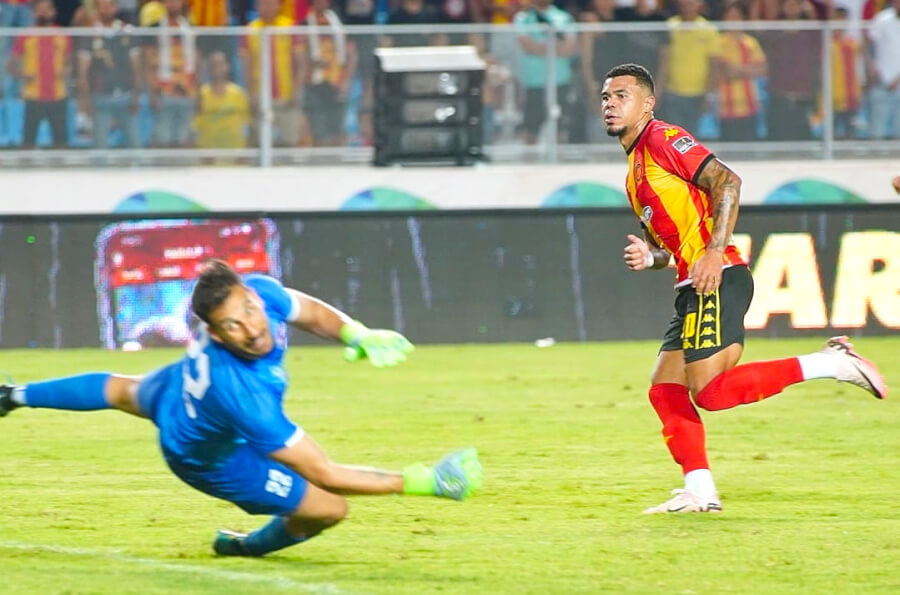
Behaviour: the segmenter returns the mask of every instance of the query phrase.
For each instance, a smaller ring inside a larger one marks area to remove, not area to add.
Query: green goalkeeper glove
[[[482,467],[475,448],[470,447],[450,454],[433,466],[427,466],[420,463],[407,466],[403,471],[404,485],[403,494],[416,495],[435,496],[461,500],[470,497],[482,487],[483,477]]]
[[[370,329],[358,321],[354,320],[344,325],[340,331],[340,338],[347,346],[344,353],[344,358],[348,361],[355,361],[361,359],[368,358],[373,366],[380,368],[395,365],[407,359],[407,353],[413,351],[414,347],[402,334],[392,330]]]

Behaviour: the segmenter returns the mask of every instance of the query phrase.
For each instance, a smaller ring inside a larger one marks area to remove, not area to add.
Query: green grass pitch
[[[285,408],[337,461],[395,468],[416,460],[435,460],[454,447],[477,445],[485,468],[485,487],[477,497],[463,503],[427,498],[351,498],[351,518],[312,541],[259,560],[214,558],[209,545],[216,527],[252,529],[266,521],[192,490],[169,473],[159,455],[152,424],[117,412],[79,413],[21,409],[0,421],[0,591],[7,593],[410,593],[900,593],[900,408],[896,399],[880,402],[855,387],[821,380],[794,387],[763,403],[705,415],[711,459],[725,509],[721,515],[643,516],[640,510],[664,500],[681,479],[662,442],[659,425],[645,395],[656,342],[563,344],[543,350],[530,345],[420,347],[405,365],[388,371],[341,361],[341,348],[294,348],[285,359],[292,380]],[[0,367],[21,382],[94,370],[142,373],[177,358],[176,349],[121,354],[94,350],[53,351],[0,351]],[[856,346],[879,364],[900,399],[900,337],[859,339]],[[743,361],[786,356],[819,349],[821,340],[750,340]]]

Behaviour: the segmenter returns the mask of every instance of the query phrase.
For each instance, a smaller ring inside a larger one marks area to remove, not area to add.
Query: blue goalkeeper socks
[[[248,535],[243,541],[243,551],[246,556],[262,556],[268,553],[288,547],[306,540],[310,536],[297,537],[292,535],[288,532],[286,520],[279,516],[274,516],[267,524]]]
[[[105,398],[105,384],[110,375],[109,373],[91,373],[58,379],[27,384],[24,388],[23,404],[29,407],[84,411],[98,410],[110,408]]]

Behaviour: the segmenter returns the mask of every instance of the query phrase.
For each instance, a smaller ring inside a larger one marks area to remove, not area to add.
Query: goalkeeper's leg
[[[218,555],[258,557],[308,540],[343,520],[349,511],[345,498],[307,483],[302,501],[295,511],[285,516],[273,516],[267,524],[248,534],[227,530],[219,530],[213,543],[213,549]]]
[[[44,408],[78,411],[90,411],[106,409],[118,409],[138,416],[145,417],[140,411],[137,401],[137,388],[141,378],[103,373],[90,373],[21,385],[0,385],[0,417],[19,407]]]

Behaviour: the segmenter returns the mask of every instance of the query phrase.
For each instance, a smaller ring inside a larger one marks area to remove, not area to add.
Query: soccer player
[[[281,363],[287,346],[287,323],[320,336],[344,341],[347,360],[366,358],[377,367],[392,366],[404,360],[413,347],[405,337],[391,330],[371,330],[318,299],[284,286],[270,276],[252,275],[242,278],[223,261],[212,260],[202,269],[190,300],[193,312],[201,321],[183,359],[140,378],[94,373],[24,385],[0,387],[0,416],[22,406],[85,411],[113,408],[152,420],[159,430],[160,446],[167,464],[180,479],[202,492],[232,502],[250,514],[272,514],[272,521],[248,535],[219,530],[212,547],[219,555],[258,556],[307,540],[341,521],[347,514],[346,494],[407,494],[436,496],[463,500],[481,486],[481,467],[474,447],[453,453],[432,467],[414,463],[398,473],[333,463],[306,433],[285,416],[281,403],[288,381]]]
[[[623,257],[631,271],[666,268],[672,257],[677,270],[675,314],[666,331],[652,375],[649,398],[663,425],[663,435],[670,453],[685,473],[684,489],[674,490],[669,500],[644,512],[714,512],[722,509],[707,459],[704,428],[694,405],[714,412],[774,396],[793,383],[819,378],[833,378],[859,386],[879,398],[885,398],[888,388],[875,366],[855,352],[846,337],[831,338],[821,352],[783,359],[738,365],[744,341],[743,319],[752,298],[753,283],[749,268],[731,239],[738,213],[741,179],[683,128],[654,119],[654,82],[649,72],[640,65],[626,64],[613,67],[607,74],[601,92],[602,116],[608,135],[618,137],[628,156],[627,193],[631,206],[642,222],[644,239],[629,234]]]

